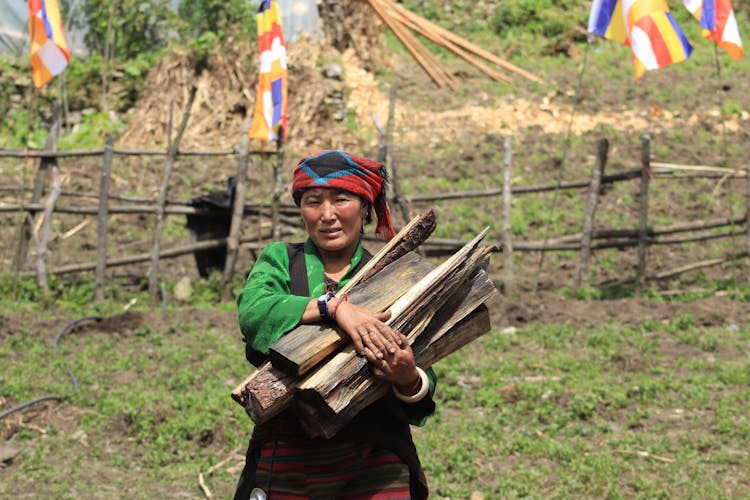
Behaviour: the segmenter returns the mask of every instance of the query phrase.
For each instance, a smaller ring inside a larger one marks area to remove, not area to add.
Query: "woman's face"
[[[354,251],[359,240],[366,211],[366,204],[357,196],[349,192],[337,189],[327,188],[311,188],[303,192],[300,203],[302,218],[308,233],[320,251],[329,252]]]

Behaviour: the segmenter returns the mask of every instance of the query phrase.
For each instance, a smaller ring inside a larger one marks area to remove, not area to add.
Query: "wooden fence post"
[[[197,91],[197,80],[193,79],[191,88],[183,113],[181,123],[174,140],[171,140],[172,108],[170,112],[168,139],[169,145],[166,165],[164,175],[159,190],[157,202],[155,209],[157,218],[156,225],[154,230],[152,250],[151,254],[148,290],[151,297],[156,298],[158,294],[158,273],[161,236],[165,221],[165,207],[169,183],[175,160],[179,150],[179,145],[190,115],[190,111]]]
[[[95,300],[100,301],[105,299],[105,280],[107,248],[108,210],[109,208],[108,203],[109,187],[113,158],[114,140],[112,136],[108,135],[106,139],[102,172],[100,183],[99,203],[98,212],[98,227],[97,229],[98,235],[96,269],[95,270]]]
[[[642,171],[641,173],[640,196],[639,231],[638,238],[638,264],[636,282],[636,292],[641,293],[645,290],[646,280],[646,266],[648,235],[648,202],[650,175],[650,136],[647,134],[642,137],[641,158]]]
[[[20,271],[27,261],[28,247],[33,228],[33,218],[30,213],[27,213],[22,223],[19,235],[19,239],[14,260],[14,269]],[[53,157],[43,157],[40,161],[38,170],[36,174],[32,196],[31,204],[35,204],[39,203],[42,197],[46,180],[51,165],[56,164],[57,159]],[[58,102],[53,109],[52,121],[45,144],[45,151],[56,151],[56,143],[61,121],[61,107]]]
[[[51,166],[50,172],[51,174],[52,186],[50,192],[44,205],[43,220],[39,238],[37,262],[37,272],[38,284],[42,292],[47,295],[50,291],[47,279],[46,262],[48,251],[48,244],[51,239],[52,225],[52,218],[56,201],[60,194],[61,190],[61,184],[58,167],[55,161]]]
[[[272,211],[271,215],[272,221],[272,239],[279,240],[281,236],[280,223],[280,202],[282,186],[282,171],[284,158],[283,141],[283,131],[280,127],[279,132],[279,137],[277,141],[277,160],[274,164],[273,169],[273,179],[274,184],[273,188]]]
[[[504,274],[503,291],[504,295],[509,296],[512,294],[514,286],[513,259],[512,229],[511,210],[512,203],[511,196],[511,175],[512,147],[511,138],[507,135],[504,139],[503,189],[502,193],[503,211],[503,243],[504,265]]]
[[[233,203],[233,209],[229,235],[227,241],[227,247],[225,265],[223,276],[223,282],[224,288],[222,293],[227,300],[228,291],[228,285],[233,278],[239,247],[239,243],[244,212],[244,205],[247,181],[248,159],[249,140],[248,133],[251,122],[251,118],[247,118],[243,123],[239,148],[237,172]]]
[[[581,246],[578,270],[574,282],[571,293],[573,298],[577,297],[578,288],[587,282],[586,278],[591,250],[591,246],[593,229],[593,225],[598,203],[598,198],[602,179],[607,160],[609,144],[607,139],[603,138],[598,143],[596,164],[593,171],[586,204],[582,231]]]

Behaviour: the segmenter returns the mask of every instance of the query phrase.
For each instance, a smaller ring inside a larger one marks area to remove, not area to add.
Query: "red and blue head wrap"
[[[354,194],[365,200],[374,208],[377,218],[376,235],[388,241],[396,235],[392,224],[391,215],[386,199],[385,191],[386,173],[383,165],[375,161],[353,155],[341,150],[324,150],[303,158],[298,164],[293,173],[292,194],[295,202],[299,207],[302,194],[305,189],[318,187],[340,189]]]

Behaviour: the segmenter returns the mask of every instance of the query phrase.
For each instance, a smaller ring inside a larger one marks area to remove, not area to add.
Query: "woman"
[[[386,325],[390,312],[374,313],[333,295],[372,257],[361,245],[360,237],[374,210],[377,217],[376,234],[388,240],[395,235],[385,196],[385,171],[382,164],[338,150],[326,150],[302,159],[294,170],[292,192],[308,234],[307,241],[297,244],[271,243],[264,249],[250,273],[245,287],[238,298],[239,324],[245,338],[247,359],[257,366],[265,360],[270,345],[301,323],[327,322],[336,324],[350,337],[358,352],[370,362],[374,376],[392,384],[392,392],[362,411],[332,439],[308,438],[291,412],[285,411],[265,424],[255,427],[248,451],[246,465],[239,482],[235,498],[249,498],[252,488],[260,488],[271,498],[427,498],[428,489],[408,425],[421,425],[436,409],[432,398],[436,381],[434,372],[418,368],[405,336]]]

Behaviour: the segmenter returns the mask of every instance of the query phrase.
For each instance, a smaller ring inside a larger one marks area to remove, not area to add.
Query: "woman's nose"
[[[334,218],[335,214],[335,208],[333,204],[327,201],[324,201],[321,206],[322,219],[327,220]]]

